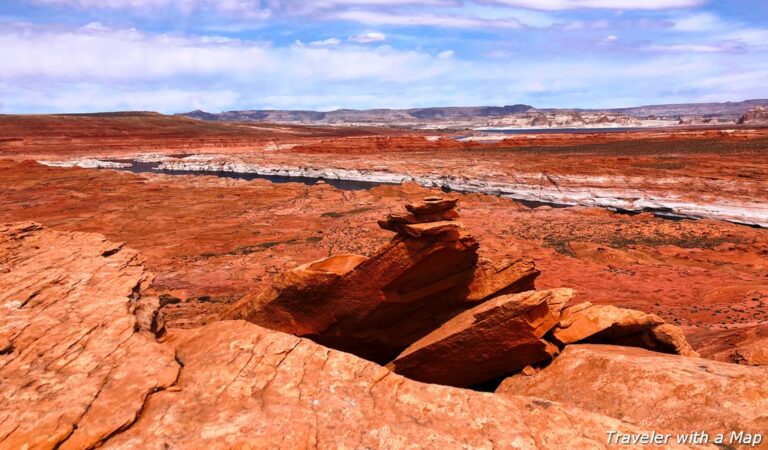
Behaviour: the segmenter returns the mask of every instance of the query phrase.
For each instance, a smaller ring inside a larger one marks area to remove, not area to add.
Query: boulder
[[[425,197],[422,202],[404,205],[406,209],[413,214],[419,215],[439,213],[444,211],[451,210],[457,206],[458,199],[446,199],[437,196]]]
[[[637,333],[657,325],[664,324],[664,320],[655,315],[644,313],[640,311],[616,307],[611,305],[593,305],[588,302],[567,307],[563,310],[561,320],[552,333],[553,338],[562,345],[572,344],[590,338],[596,338],[610,339]]]
[[[173,348],[157,343],[152,329],[157,327],[157,299],[139,302],[138,293],[153,277],[142,267],[142,259],[137,253],[96,234],[55,232],[31,223],[0,225],[0,347],[0,434],[0,449],[80,449],[97,447],[117,432],[130,426],[141,413],[145,401],[151,393],[167,388],[175,382],[179,371]]]
[[[593,305],[586,301],[563,309],[560,321],[551,334],[553,340],[561,345],[565,345],[581,342],[608,343],[620,345],[641,347],[659,352],[677,354],[694,357],[699,356],[688,343],[682,330],[678,327],[666,323],[658,316],[631,309],[620,308],[610,305]]]
[[[558,352],[558,348],[542,337],[557,324],[562,307],[575,295],[569,288],[543,291],[532,291],[494,298],[458,315],[433,332],[412,344],[389,365],[395,372],[416,380],[439,384],[464,387],[478,384],[510,374],[532,364],[549,360]]]
[[[659,352],[694,357],[699,357],[699,355],[691,346],[686,339],[684,332],[678,327],[671,324],[666,323],[654,326],[641,332],[615,339],[613,343],[621,345],[641,347]]]
[[[175,388],[152,394],[138,422],[108,441],[105,449],[230,448],[421,448],[444,449],[490,448],[543,449],[605,449],[607,430],[636,434],[643,430],[617,420],[553,402],[518,396],[502,396],[416,382],[395,374],[382,367],[354,356],[322,347],[308,340],[265,329],[243,321],[222,321],[197,330],[175,331],[169,342],[177,346],[177,355],[185,368]]]
[[[768,338],[747,343],[734,351],[736,361],[740,364],[755,366],[764,366],[768,365]]]
[[[495,392],[500,395],[527,395],[564,403],[633,423],[646,428],[675,433],[708,432],[713,440],[717,433],[745,432],[753,434],[768,431],[768,373],[765,369],[648,351],[644,349],[606,345],[580,345],[568,346],[550,365],[531,376],[513,376],[504,381]]]
[[[535,280],[540,273],[531,259],[520,258],[512,261],[507,261],[497,264],[487,260],[480,260],[469,288],[469,293],[466,300],[470,302],[481,302],[497,296],[518,292],[533,290]]]

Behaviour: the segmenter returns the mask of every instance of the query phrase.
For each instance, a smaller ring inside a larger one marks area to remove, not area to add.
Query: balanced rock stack
[[[391,215],[379,225],[397,233],[392,240],[368,258],[357,255],[338,255],[301,266],[276,277],[271,289],[245,296],[223,318],[228,319],[244,319],[262,326],[310,338],[321,344],[358,355],[379,363],[389,362],[412,343],[440,326],[454,316],[492,297],[532,289],[539,272],[531,259],[515,258],[498,263],[482,260],[477,255],[479,244],[457,221],[456,200],[428,197],[422,202],[406,205],[407,213]]]
[[[265,327],[309,338],[323,345],[354,354],[378,363],[410,378],[431,383],[465,387],[480,384],[522,371],[532,373],[534,365],[548,363],[568,345],[579,342],[604,343],[642,347],[666,353],[695,355],[680,330],[654,315],[636,311],[587,303],[572,304],[576,294],[570,289],[534,290],[534,281],[539,273],[531,259],[520,257],[497,263],[479,259],[477,252],[480,244],[458,223],[457,200],[428,196],[423,201],[406,205],[406,213],[390,215],[378,225],[397,234],[392,241],[368,258],[357,255],[338,255],[301,266],[278,276],[269,290],[244,297],[224,318],[243,319]]]
[[[460,217],[455,208],[457,203],[457,199],[444,199],[440,197],[433,196],[424,198],[423,202],[412,204],[407,204],[405,207],[408,212],[403,214],[390,214],[387,219],[377,222],[382,229],[393,231],[399,234],[413,237],[432,236],[441,236],[447,240],[458,239],[461,235],[462,225],[454,220]]]

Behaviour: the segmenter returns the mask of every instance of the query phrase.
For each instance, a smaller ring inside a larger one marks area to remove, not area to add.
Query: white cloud
[[[642,48],[643,50],[655,52],[686,53],[714,53],[734,51],[743,51],[742,47],[727,43],[718,45],[710,44],[674,44],[654,45],[650,45]]]
[[[342,46],[340,39],[332,38],[307,45],[300,44],[283,47],[274,47],[267,43],[215,37],[194,37],[164,34],[157,35],[131,30],[114,30],[87,28],[64,31],[56,29],[12,26],[0,28],[0,54],[4,55],[5,61],[0,67],[0,80],[52,80],[73,82],[88,81],[150,81],[184,77],[194,80],[207,77],[240,80],[290,76],[323,80],[348,80],[368,77],[380,80],[397,79],[412,79],[444,69],[438,59],[424,52],[396,50],[386,46],[371,48],[356,46]]]
[[[650,10],[669,9],[688,8],[703,5],[708,0],[481,0],[480,3],[485,3],[540,10],[596,9],[635,10]]]
[[[691,15],[683,16],[674,21],[673,29],[677,31],[693,32],[712,31],[720,29],[726,26],[726,25],[720,18],[713,14],[704,12]]]
[[[68,85],[65,89],[59,88],[43,89],[14,87],[10,89],[0,85],[0,113],[17,113],[21,111],[44,112],[86,112],[109,111],[157,111],[174,112],[204,109],[218,111],[223,110],[238,102],[242,94],[229,90],[187,90],[168,88],[126,89],[113,88],[108,86],[91,84]]]
[[[314,41],[309,44],[310,46],[323,47],[332,47],[341,44],[341,40],[339,38],[331,37],[333,38],[329,38],[322,40]]]
[[[386,35],[380,32],[369,32],[362,34],[349,36],[348,39],[350,42],[361,43],[366,43],[381,42],[386,40]]]
[[[441,52],[436,56],[441,59],[447,59],[452,58],[455,54],[456,53],[452,50],[446,50]]]
[[[487,27],[516,29],[523,27],[517,19],[491,19],[454,15],[439,15],[426,13],[412,14],[402,14],[378,11],[349,10],[351,11],[339,11],[328,15],[327,18],[353,21],[373,25],[416,26],[429,26],[459,28],[483,28]]]
[[[236,15],[242,18],[253,19],[265,19],[271,16],[271,9],[264,7],[262,0],[26,0],[32,3],[86,9],[97,9],[132,10],[146,12],[168,9],[188,14],[198,10],[211,10],[230,15]]]

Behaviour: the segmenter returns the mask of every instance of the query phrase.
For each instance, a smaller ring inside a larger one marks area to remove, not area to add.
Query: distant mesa
[[[387,125],[421,125],[440,124],[444,126],[486,126],[488,120],[519,119],[520,123],[511,124],[523,127],[577,127],[593,125],[608,125],[633,127],[643,125],[639,120],[652,121],[668,121],[673,124],[699,124],[736,123],[754,107],[768,107],[768,99],[757,99],[738,102],[671,104],[618,108],[590,109],[566,108],[538,108],[525,104],[518,104],[503,106],[451,107],[435,107],[404,109],[371,109],[367,110],[341,109],[327,112],[303,110],[246,110],[211,113],[199,110],[178,115],[206,121],[247,121],[304,124],[333,125],[352,124]]]
[[[763,106],[759,106],[752,109],[743,115],[739,120],[739,124],[764,125],[768,125],[768,108]]]

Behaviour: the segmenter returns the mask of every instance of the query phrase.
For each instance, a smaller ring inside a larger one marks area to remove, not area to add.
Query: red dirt
[[[0,161],[0,222],[32,220],[59,230],[94,231],[145,253],[148,268],[157,274],[153,291],[180,297],[181,304],[166,306],[170,326],[189,326],[210,321],[233,300],[265,287],[273,274],[331,254],[356,253],[368,255],[392,236],[375,225],[386,212],[399,212],[404,201],[418,199],[433,191],[411,185],[378,187],[369,191],[340,191],[328,186],[310,186],[192,176],[139,175],[105,170],[47,168],[21,157],[123,154],[147,152],[213,151],[288,163],[312,163],[351,168],[384,165],[394,170],[406,168],[416,172],[440,171],[492,176],[495,172],[520,171],[560,174],[630,176],[637,187],[693,196],[752,200],[768,199],[767,130],[658,132],[590,135],[552,135],[536,139],[538,147],[515,147],[518,141],[466,150],[467,145],[411,137],[339,138],[337,149],[345,151],[366,140],[374,145],[360,145],[360,154],[309,153],[315,147],[249,155],[253,148],[292,133],[309,142],[328,141],[326,132],[341,136],[374,131],[259,125],[247,132],[243,125],[198,122],[188,119],[147,116],[139,127],[125,124],[136,117],[86,117],[25,118],[0,116],[0,157],[13,158]],[[481,256],[496,260],[521,255],[533,258],[542,272],[536,288],[572,287],[578,291],[577,300],[628,307],[654,313],[685,328],[691,336],[737,326],[747,330],[768,321],[768,231],[710,220],[672,222],[645,214],[630,216],[593,208],[529,209],[516,202],[487,195],[459,195],[462,221],[481,243]],[[687,177],[688,182],[654,187],[659,177]],[[411,154],[413,141],[420,150]]]

